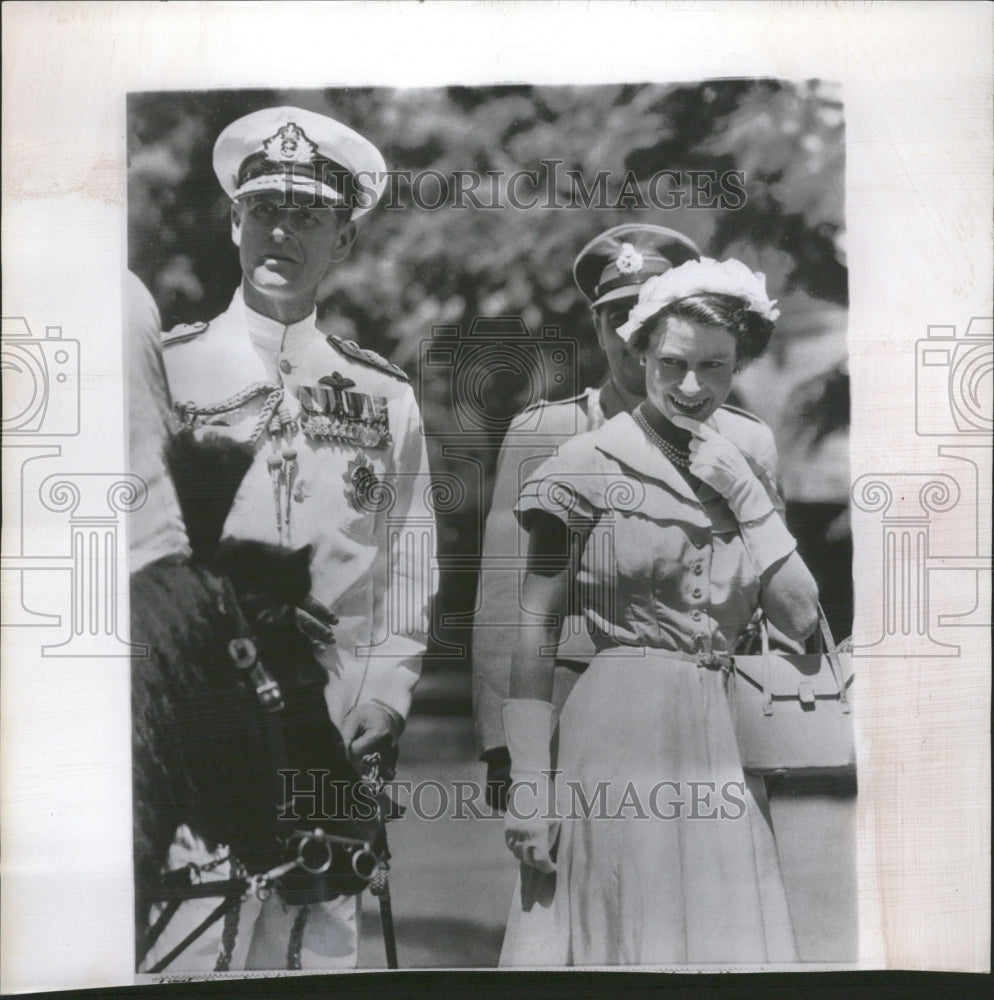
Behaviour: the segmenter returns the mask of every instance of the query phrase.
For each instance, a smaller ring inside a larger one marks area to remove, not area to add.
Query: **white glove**
[[[505,816],[505,842],[516,858],[541,872],[548,873],[555,871],[556,867],[550,856],[559,828],[559,821],[551,818],[550,806],[554,805],[553,781],[549,773],[551,769],[550,746],[553,724],[553,705],[549,702],[527,699],[505,699],[502,705],[503,720],[511,762],[511,780]]]
[[[764,485],[753,471],[745,455],[734,443],[706,424],[675,414],[670,420],[677,426],[691,432],[689,471],[725,498],[729,508],[739,522],[742,538],[759,573],[790,555],[796,548],[796,541],[787,529]]]

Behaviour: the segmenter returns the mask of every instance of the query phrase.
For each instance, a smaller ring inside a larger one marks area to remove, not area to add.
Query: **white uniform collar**
[[[595,430],[600,428],[606,421],[606,416],[600,401],[601,387],[589,387],[586,391],[588,406],[588,421],[589,425],[588,430]]]
[[[316,306],[308,316],[291,324],[286,324],[251,309],[244,301],[240,285],[232,301],[232,310],[242,310],[245,326],[253,344],[257,349],[275,353],[281,350],[288,336],[316,328],[317,314]]]

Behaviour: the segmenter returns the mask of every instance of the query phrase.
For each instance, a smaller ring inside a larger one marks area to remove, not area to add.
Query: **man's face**
[[[287,206],[285,197],[280,193],[261,192],[234,203],[232,207],[232,239],[239,248],[241,266],[246,280],[263,296],[289,300],[314,299],[319,284],[330,264],[344,259],[350,250],[356,234],[355,226],[329,208]]]
[[[640,365],[639,358],[630,353],[625,342],[617,333],[617,328],[626,322],[630,311],[637,300],[637,296],[631,296],[608,302],[594,309],[594,322],[600,346],[605,355],[614,381],[629,393],[641,398],[646,396],[645,379],[645,369]]]

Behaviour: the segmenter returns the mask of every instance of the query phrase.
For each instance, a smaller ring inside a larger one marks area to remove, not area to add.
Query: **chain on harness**
[[[309,904],[360,893],[367,887],[379,898],[389,967],[397,968],[388,883],[389,861],[381,802],[385,784],[382,755],[377,752],[365,755],[358,781],[363,791],[362,800],[371,810],[365,821],[353,824],[348,819],[328,821],[327,825],[295,830],[284,839],[286,860],[262,873],[250,874],[231,853],[202,865],[193,864],[162,874],[156,899],[163,907],[139,948],[139,966],[184,901],[221,896],[221,902],[197,927],[147,971],[159,973],[220,919],[225,920],[215,971],[228,971],[236,937],[242,901],[250,894],[265,902],[276,890],[286,903],[300,906],[287,945],[287,969],[298,969]],[[229,641],[227,652],[234,667],[253,690],[273,746],[280,743],[284,698],[279,684],[262,663],[252,638],[242,637]],[[230,876],[226,879],[203,879],[227,862]]]

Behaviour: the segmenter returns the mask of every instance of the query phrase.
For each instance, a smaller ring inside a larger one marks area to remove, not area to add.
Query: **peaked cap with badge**
[[[506,744],[500,705],[508,695],[511,655],[521,598],[520,583],[528,537],[513,514],[524,472],[535,468],[574,436],[600,428],[619,403],[602,393],[602,388],[591,387],[575,397],[563,400],[537,402],[517,416],[508,428],[498,461],[491,506],[487,517],[483,546],[485,570],[480,576],[479,610],[475,617],[472,664],[474,717],[478,750],[482,756]],[[645,281],[702,255],[692,240],[673,230],[652,224],[628,223],[610,228],[587,243],[576,256],[573,273],[577,286],[593,307],[628,298],[634,304]],[[586,628],[578,616],[570,616],[565,625],[555,667],[553,701],[560,706],[595,651]],[[520,554],[522,563],[513,566],[508,556]]]
[[[347,126],[325,115],[299,108],[285,106],[260,110],[237,119],[223,130],[214,146],[213,167],[223,189],[234,201],[265,190],[286,194],[299,206],[352,207],[351,219],[358,219],[375,206],[386,183],[386,164],[378,149],[368,140]]]
[[[239,286],[228,308],[210,321],[182,325],[163,334],[163,358],[177,416],[184,426],[253,442],[257,455],[228,516],[227,534],[293,547],[311,545],[313,596],[338,614],[337,646],[328,652],[330,673],[338,679],[325,690],[335,724],[360,700],[376,700],[402,718],[407,714],[424,647],[425,609],[433,570],[418,560],[397,561],[384,534],[387,515],[396,529],[409,522],[430,530],[429,471],[418,406],[406,374],[377,354],[319,328],[316,305],[307,316],[288,324],[250,308]],[[335,205],[353,204],[353,219],[374,205],[386,180],[384,158],[370,141],[332,118],[292,106],[253,111],[228,125],[216,140],[213,163],[221,186],[234,201],[262,191],[317,195]],[[403,634],[385,619],[385,606],[375,597],[386,589],[398,589],[394,599],[414,613]],[[362,651],[379,642],[374,663]]]
[[[575,282],[592,306],[596,307],[617,299],[637,295],[642,284],[651,277],[662,274],[688,261],[699,259],[702,253],[693,241],[676,231],[650,224],[631,223],[616,226],[602,233],[585,245],[577,255],[573,270]]]
[[[376,354],[319,327],[315,301],[307,315],[285,324],[264,289],[247,303],[242,283],[225,311],[209,321],[181,326],[163,336],[163,359],[176,414],[183,425],[202,435],[222,435],[253,444],[254,456],[223,527],[229,537],[310,550],[311,597],[336,615],[335,642],[314,651],[329,676],[323,692],[331,721],[342,730],[350,713],[361,708],[360,719],[389,717],[394,734],[404,725],[426,646],[427,612],[437,577],[434,566],[435,539],[430,472],[418,405],[405,373]],[[349,207],[352,220],[373,208],[385,182],[384,158],[369,141],[330,117],[282,106],[250,113],[225,127],[214,148],[214,167],[223,190],[235,201],[266,191],[284,194],[294,207]],[[320,901],[311,908],[285,905],[274,894],[236,939],[252,942],[246,968],[278,968],[294,948],[304,969],[353,965],[358,948],[355,897]],[[185,902],[169,927],[199,924],[203,914]],[[198,955],[213,963],[210,941],[221,941],[220,922],[200,939]]]

